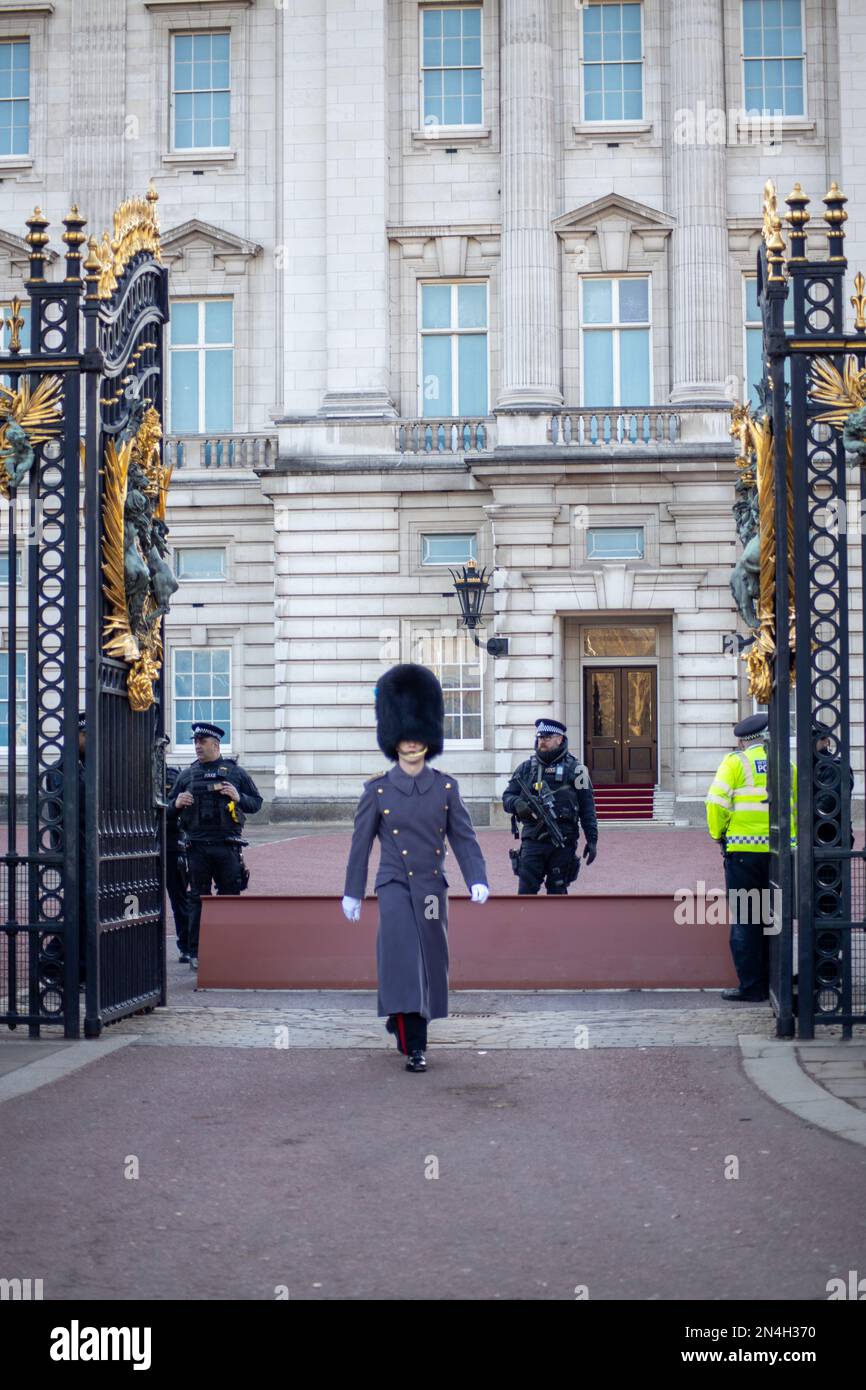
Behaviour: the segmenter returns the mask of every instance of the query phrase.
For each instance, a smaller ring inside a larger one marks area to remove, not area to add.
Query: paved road
[[[474,1046],[488,1020],[468,1018],[465,995],[454,1002],[465,1016],[434,1027],[458,1029],[458,1042],[431,1047],[428,1075],[410,1076],[380,1036],[354,1047],[276,1046],[269,1011],[202,1008],[125,1023],[105,1036],[125,1045],[64,1078],[1,1105],[0,1162],[4,1176],[1,1275],[45,1279],[45,1297],[271,1299],[283,1284],[293,1299],[572,1299],[581,1284],[593,1299],[825,1299],[827,1279],[866,1267],[866,1149],[815,1128],[770,1101],[746,1076],[730,1030],[713,1008],[691,1011],[697,1035],[671,1047],[660,1030],[684,1026],[682,1007],[622,1010],[620,1045]],[[518,1028],[556,1029],[561,1009],[514,1012]],[[761,1031],[763,1010],[734,1009],[723,1017]],[[607,1043],[616,1043],[610,997],[588,1026],[608,1029]],[[236,1031],[210,1046],[206,1029]],[[301,1007],[293,1025],[302,1030],[309,1010]]]

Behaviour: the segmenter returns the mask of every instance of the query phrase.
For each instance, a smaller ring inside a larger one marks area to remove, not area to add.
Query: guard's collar
[[[432,785],[434,781],[434,773],[429,764],[425,764],[424,768],[416,775],[407,774],[400,768],[399,764],[395,764],[388,772],[387,776],[394,786],[406,795],[410,795],[416,785],[420,794],[426,792]]]

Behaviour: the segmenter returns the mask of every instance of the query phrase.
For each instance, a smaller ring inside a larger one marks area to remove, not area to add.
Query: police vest
[[[758,743],[728,754],[720,764],[705,800],[708,829],[714,840],[724,838],[728,851],[770,853],[767,751],[765,745]],[[792,766],[791,803],[791,843],[796,839],[796,768]]]
[[[238,835],[245,821],[245,815],[235,803],[213,788],[215,783],[225,781],[235,783],[238,770],[234,761],[220,759],[215,762],[204,764],[194,762],[189,770],[191,776],[184,789],[194,796],[194,806],[183,808],[179,817],[182,828],[194,837],[211,836],[233,836]]]

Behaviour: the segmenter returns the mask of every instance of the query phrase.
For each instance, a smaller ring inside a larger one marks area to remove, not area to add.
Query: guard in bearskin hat
[[[427,1023],[448,1014],[447,878],[445,872],[446,840],[450,843],[474,902],[485,903],[488,893],[486,867],[469,814],[461,798],[456,779],[431,767],[430,761],[441,753],[444,740],[444,701],[440,683],[426,667],[404,663],[389,670],[380,680],[376,692],[377,742],[394,767],[366,783],[356,813],[342,906],[347,919],[357,922],[366,888],[369,857],[375,838],[381,843],[380,864],[374,887],[379,900],[379,928],[377,940],[378,1010],[407,1060],[406,1069],[417,1073],[426,1070]]]

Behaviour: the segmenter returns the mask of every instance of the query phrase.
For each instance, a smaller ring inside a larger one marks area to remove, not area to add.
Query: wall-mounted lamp
[[[473,641],[477,647],[485,649],[492,658],[508,655],[508,639],[493,637],[484,644],[476,637],[474,629],[482,622],[482,609],[489,582],[485,579],[486,569],[478,571],[475,559],[470,559],[460,572],[450,571],[461,609],[461,622],[469,631]],[[449,592],[442,597],[452,597]]]

